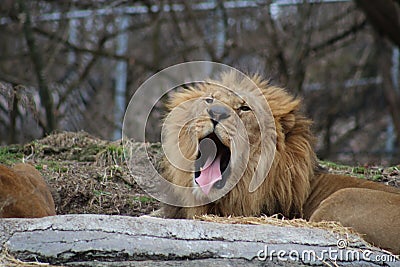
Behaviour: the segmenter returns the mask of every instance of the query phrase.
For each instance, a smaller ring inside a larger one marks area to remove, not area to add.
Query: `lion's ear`
[[[286,134],[290,132],[293,127],[294,127],[296,118],[294,114],[292,112],[287,114],[280,118],[280,122],[283,128],[284,133]]]

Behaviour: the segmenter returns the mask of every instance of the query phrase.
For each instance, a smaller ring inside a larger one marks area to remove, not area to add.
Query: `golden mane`
[[[312,179],[316,162],[316,157],[312,149],[313,137],[310,130],[311,122],[300,113],[300,101],[287,93],[284,89],[270,85],[258,76],[253,76],[251,80],[238,77],[235,72],[222,74],[220,81],[210,80],[206,83],[175,93],[167,105],[170,117],[166,124],[166,134],[163,140],[165,147],[172,146],[171,150],[176,151],[176,138],[171,138],[181,133],[179,141],[183,152],[189,157],[196,153],[197,141],[192,139],[193,135],[187,134],[182,134],[181,129],[189,110],[203,109],[202,105],[192,101],[206,96],[222,89],[213,84],[219,84],[241,95],[246,94],[254,102],[263,101],[260,92],[267,101],[272,112],[276,130],[276,152],[267,177],[259,188],[253,192],[248,192],[251,180],[258,167],[262,169],[264,161],[271,160],[267,155],[260,155],[260,147],[255,146],[255,150],[250,152],[250,159],[244,174],[234,188],[223,197],[215,202],[204,206],[188,208],[170,208],[172,217],[188,217],[208,213],[213,213],[219,215],[253,216],[263,214],[270,215],[280,213],[287,217],[301,217],[303,213],[303,206],[310,191],[310,179]],[[191,172],[183,172],[173,166],[165,158],[163,166],[165,171],[163,176],[173,183],[184,186],[191,186],[193,178]],[[227,97],[219,99],[227,105],[233,108],[235,96],[231,94]],[[248,133],[250,138],[260,138],[260,134]],[[258,114],[262,120],[266,120],[265,113]],[[262,140],[256,140],[258,145]],[[256,167],[259,160],[261,165]],[[251,123],[257,123],[254,119]],[[189,196],[180,196],[184,198]]]

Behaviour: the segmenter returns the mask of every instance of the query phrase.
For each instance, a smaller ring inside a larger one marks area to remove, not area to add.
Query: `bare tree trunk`
[[[12,105],[10,111],[10,123],[9,142],[11,144],[16,143],[16,120],[18,112],[18,96],[15,88],[13,88],[12,97]]]
[[[378,53],[379,63],[379,68],[381,71],[380,75],[382,76],[383,82],[383,90],[388,106],[396,132],[397,138],[398,140],[400,137],[400,94],[396,90],[393,84],[391,74],[391,47],[386,40],[379,36],[377,36],[376,39]]]
[[[370,23],[373,25],[377,32],[381,33],[385,36],[389,38],[392,42],[398,46],[400,46],[400,15],[400,7],[399,5],[400,1],[397,1],[398,4],[391,0],[382,0],[378,1],[374,0],[355,0],[357,6],[363,10],[367,17]]]
[[[26,7],[24,0],[19,0],[18,3],[20,12],[25,15],[24,20],[23,30],[25,38],[31,59],[34,67],[34,71],[37,78],[38,83],[38,87],[41,103],[45,109],[46,117],[45,133],[49,133],[56,129],[56,122],[54,114],[54,109],[52,96],[45,77],[43,59],[38,51],[33,32],[32,28],[30,15],[29,8]]]
[[[272,16],[271,12],[270,5],[273,1],[268,1],[267,7],[269,12],[266,12],[266,30],[269,37],[269,41],[272,45],[271,47],[272,51],[271,52],[272,55],[271,60],[277,62],[277,66],[280,84],[285,85],[288,83],[289,78],[288,63],[286,57],[285,58],[284,46],[279,43],[278,29]],[[271,63],[269,60],[268,60],[266,60],[266,70]]]

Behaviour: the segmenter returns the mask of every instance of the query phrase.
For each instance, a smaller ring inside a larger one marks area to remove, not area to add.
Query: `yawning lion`
[[[396,253],[400,253],[400,189],[352,177],[329,174],[319,167],[313,147],[314,137],[310,130],[311,122],[300,111],[300,101],[281,88],[270,85],[258,76],[250,78],[240,76],[232,72],[223,74],[220,79],[197,84],[173,94],[168,104],[169,113],[164,122],[163,143],[166,156],[163,162],[163,176],[172,183],[183,188],[190,188],[190,191],[171,190],[170,196],[180,200],[188,205],[181,206],[165,205],[162,210],[164,217],[177,218],[192,218],[197,215],[212,214],[223,216],[252,216],[280,214],[288,218],[302,218],[315,221],[326,220],[340,221],[343,225],[351,227],[365,235],[365,239],[377,245]]]

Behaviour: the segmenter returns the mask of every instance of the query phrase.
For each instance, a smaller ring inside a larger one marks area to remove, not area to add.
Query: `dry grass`
[[[342,226],[339,222],[310,222],[303,219],[290,219],[280,218],[276,215],[272,216],[248,217],[220,217],[212,215],[204,215],[195,217],[198,220],[212,222],[230,224],[243,224],[260,225],[267,224],[276,226],[287,227],[299,227],[318,228],[330,231],[334,233],[343,236],[354,235],[360,237],[359,234],[350,228]]]
[[[51,265],[48,263],[44,263],[36,261],[34,262],[28,262],[22,261],[17,259],[11,255],[10,255],[6,249],[4,249],[0,251],[0,266],[15,267],[36,267],[41,266],[56,267],[58,266],[52,265]]]

